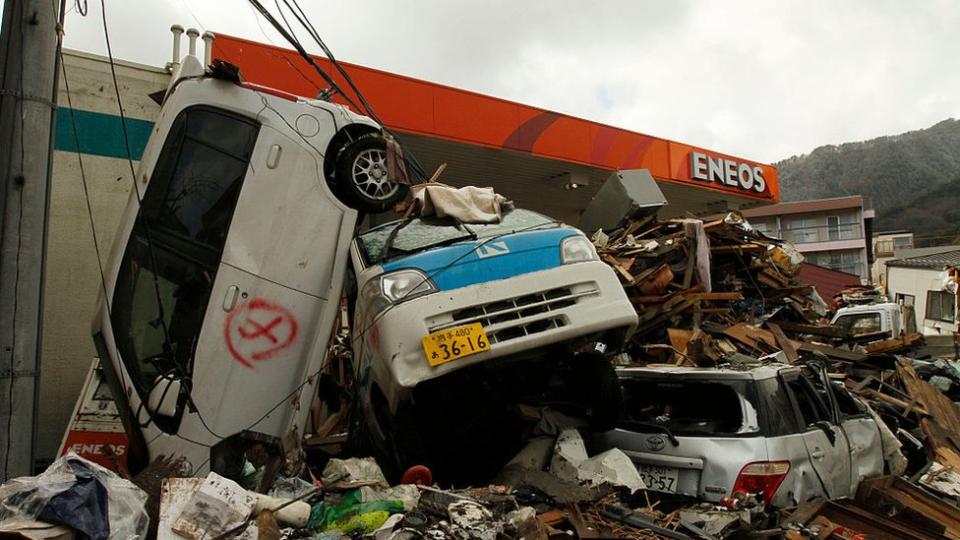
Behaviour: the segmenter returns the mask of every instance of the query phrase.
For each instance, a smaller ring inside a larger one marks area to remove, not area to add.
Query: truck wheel
[[[606,357],[597,353],[581,353],[574,358],[574,372],[580,388],[579,394],[584,403],[590,410],[588,419],[592,428],[597,431],[608,431],[614,429],[620,420],[623,407],[620,385],[614,367]]]
[[[338,191],[347,202],[359,210],[372,213],[384,212],[407,194],[408,186],[391,182],[387,180],[386,143],[382,137],[375,135],[366,135],[346,144],[338,154],[336,163],[335,176]]]

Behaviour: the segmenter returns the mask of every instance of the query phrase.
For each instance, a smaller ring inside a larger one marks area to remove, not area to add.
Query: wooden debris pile
[[[670,363],[678,365],[712,366],[727,362],[735,353],[757,357],[782,353],[781,361],[795,362],[801,352],[822,353],[835,360],[857,363],[870,355],[906,351],[923,343],[920,334],[902,337],[886,334],[850,335],[846,329],[827,324],[827,306],[812,286],[799,282],[797,276],[804,257],[789,243],[757,232],[736,212],[708,222],[695,219],[658,220],[653,216],[625,221],[613,230],[596,232],[592,238],[600,256],[616,273],[639,314],[639,326],[623,358],[632,363]]]

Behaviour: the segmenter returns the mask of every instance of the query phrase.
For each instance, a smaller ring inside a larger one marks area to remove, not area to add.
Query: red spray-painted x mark
[[[272,332],[274,328],[282,322],[283,318],[278,316],[265,326],[249,318],[244,321],[244,325],[238,326],[238,331],[241,337],[245,339],[254,339],[263,336],[267,338],[273,343],[277,343],[278,339]],[[254,330],[247,330],[246,326],[252,326]]]
[[[227,316],[224,328],[224,339],[230,353],[238,362],[251,369],[254,362],[265,360],[274,356],[289,347],[297,337],[298,327],[296,320],[292,313],[285,308],[260,298],[254,298],[236,308]]]

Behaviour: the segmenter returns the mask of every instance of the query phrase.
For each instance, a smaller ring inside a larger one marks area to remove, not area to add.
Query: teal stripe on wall
[[[119,116],[63,107],[58,107],[56,117],[56,126],[54,146],[56,150],[76,152],[78,139],[81,153],[127,159],[126,147],[124,141],[121,120]],[[154,124],[145,120],[126,118],[126,123],[131,156],[135,161],[140,159]],[[73,130],[74,121],[79,138],[75,138]]]

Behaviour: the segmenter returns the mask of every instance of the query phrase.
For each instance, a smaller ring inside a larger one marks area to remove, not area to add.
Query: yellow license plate
[[[454,327],[429,334],[421,339],[425,357],[431,366],[436,366],[467,356],[483,352],[489,349],[490,344],[480,322],[466,325]]]

